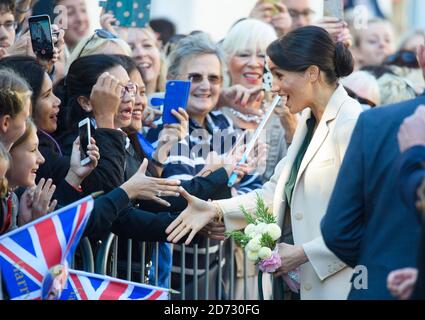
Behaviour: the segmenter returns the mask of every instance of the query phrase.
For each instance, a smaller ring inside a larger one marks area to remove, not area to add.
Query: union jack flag
[[[0,266],[10,299],[28,299],[37,300],[41,299],[41,289],[44,278],[52,267],[59,264],[70,263],[89,218],[93,207],[93,197],[88,197],[52,213],[0,237]]]
[[[80,271],[73,270],[69,270],[69,275],[67,285],[61,295],[60,300],[169,300],[169,290],[167,289],[131,282],[96,274],[92,274]]]

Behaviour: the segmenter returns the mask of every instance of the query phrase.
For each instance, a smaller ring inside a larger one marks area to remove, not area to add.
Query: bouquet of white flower
[[[276,220],[272,213],[270,213],[263,200],[257,195],[257,206],[255,216],[247,212],[243,206],[240,207],[248,223],[244,231],[234,231],[226,234],[233,238],[241,247],[245,249],[248,259],[259,264],[260,271],[271,273],[275,272],[281,265],[281,260],[276,247],[277,241],[281,236],[281,228],[277,225]]]
[[[257,206],[255,215],[249,214],[242,205],[241,210],[248,224],[243,231],[234,231],[226,234],[233,238],[245,251],[249,260],[256,262],[261,272],[274,273],[282,264],[280,255],[278,251],[277,244],[281,236],[281,229],[277,224],[276,217],[271,213],[261,197],[257,194]],[[299,288],[299,271],[293,271],[284,276],[284,280],[292,291],[298,292]],[[259,273],[259,284],[261,288],[260,275]]]

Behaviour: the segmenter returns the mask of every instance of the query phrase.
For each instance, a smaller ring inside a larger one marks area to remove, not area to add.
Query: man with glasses
[[[14,16],[15,12],[15,0],[0,0],[0,58],[7,54],[7,49],[13,45],[15,41],[16,29],[16,24]]]
[[[251,12],[249,17],[258,19],[264,22],[272,24],[279,36],[283,36],[285,34],[298,28],[310,25],[315,25],[323,28],[328,31],[336,42],[342,42],[347,46],[351,46],[351,36],[349,32],[347,23],[336,18],[332,17],[325,17],[322,19],[313,23],[313,20],[316,13],[312,8],[310,0],[282,0],[275,4],[270,1],[264,0],[259,0]]]

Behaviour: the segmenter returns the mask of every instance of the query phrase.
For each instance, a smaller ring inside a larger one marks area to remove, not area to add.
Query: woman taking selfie
[[[353,59],[351,54],[342,43],[335,44],[330,36],[323,28],[308,26],[296,30],[273,42],[268,48],[269,63],[274,77],[273,91],[283,97],[292,114],[303,112],[287,155],[277,166],[273,177],[262,188],[248,194],[227,200],[216,201],[212,203],[199,200],[184,192],[182,194],[188,198],[189,206],[167,229],[168,241],[177,241],[184,235],[191,233],[186,242],[213,219],[223,216],[227,231],[243,229],[247,224],[239,208],[241,204],[249,211],[255,211],[257,194],[264,199],[267,206],[271,208],[281,227],[283,236],[280,240],[279,249],[282,265],[276,272],[274,276],[281,276],[300,267],[301,299],[345,299],[349,293],[352,271],[335,256],[324,244],[320,230],[320,221],[325,213],[329,199],[353,129],[361,110],[359,103],[350,98],[339,82],[339,78],[349,75],[353,70]]]

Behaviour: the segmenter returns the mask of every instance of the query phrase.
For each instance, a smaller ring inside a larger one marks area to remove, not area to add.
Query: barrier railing
[[[234,255],[235,247],[233,240],[225,240],[231,243],[221,242],[211,247],[210,240],[206,239],[206,247],[201,247],[197,244],[188,247],[183,245],[175,246],[173,251],[174,261],[178,260],[181,266],[173,266],[170,275],[170,287],[180,293],[171,295],[173,300],[198,299],[206,300],[213,299],[226,299],[231,300],[235,298],[235,259]],[[145,242],[139,242],[140,250],[138,254],[133,251],[135,240],[121,240],[111,233],[108,238],[96,249],[95,264],[94,272],[143,283],[149,283],[148,275],[152,266],[151,260],[147,257],[147,246],[153,247],[155,259],[154,265],[158,267],[159,259],[159,243],[150,244]],[[247,299],[247,289],[246,256],[244,252],[243,293],[243,297]],[[158,268],[155,268],[155,273],[153,285],[158,285]],[[172,287],[171,283],[176,276],[179,280],[176,285],[180,288]],[[211,269],[214,265],[216,277],[211,276]],[[198,267],[202,258],[205,263],[203,268]],[[118,241],[126,241],[126,246],[118,245]],[[125,247],[126,254],[117,251]],[[88,250],[86,242],[81,250]],[[192,261],[188,261],[188,255],[192,255]],[[215,296],[210,296],[211,291],[216,292]],[[138,263],[134,262],[137,255]],[[229,253],[225,254],[225,250],[231,251]],[[88,265],[83,268],[89,269]],[[213,259],[216,254],[218,258]],[[122,260],[125,255],[125,261]]]

